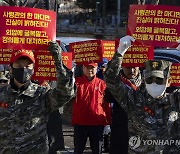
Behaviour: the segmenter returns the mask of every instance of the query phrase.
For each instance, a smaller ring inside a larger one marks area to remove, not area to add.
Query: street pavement
[[[63,133],[65,145],[65,150],[58,153],[61,154],[73,154],[74,150],[74,145],[73,138],[74,132],[73,127],[70,122],[71,121],[67,119],[63,117],[62,116],[63,124]],[[89,141],[87,141],[86,147],[84,153],[85,154],[92,154],[90,147]]]
[[[74,150],[74,146],[73,137],[74,133],[73,126],[71,124],[70,120],[66,119],[67,118],[62,117],[63,123],[63,133],[65,145],[65,150],[60,152],[62,153],[60,154],[73,154]],[[86,145],[86,150],[85,148],[84,154],[90,154],[92,153],[89,145],[89,140]]]

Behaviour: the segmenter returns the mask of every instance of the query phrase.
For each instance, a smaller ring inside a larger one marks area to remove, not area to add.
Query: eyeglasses
[[[154,82],[155,83],[159,85],[162,85],[164,81],[164,78],[154,77],[148,77],[150,78],[145,78],[145,82],[148,84],[150,84]]]
[[[0,83],[7,83],[9,81],[7,80],[0,80]]]

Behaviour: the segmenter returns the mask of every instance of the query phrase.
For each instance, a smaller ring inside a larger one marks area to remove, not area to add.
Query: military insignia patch
[[[154,62],[156,61],[152,62],[152,66],[155,70],[158,66],[158,62]]]
[[[0,102],[0,107],[3,108],[8,108],[8,103],[4,103]]]

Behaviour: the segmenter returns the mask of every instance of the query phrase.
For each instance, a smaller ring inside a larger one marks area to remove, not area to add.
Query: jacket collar
[[[83,76],[83,80],[84,82],[88,82],[93,83],[95,81],[96,77],[96,74],[92,80],[88,80],[88,79],[84,74]]]
[[[30,83],[26,90],[23,91],[22,94],[27,96],[34,97],[35,94],[37,90],[39,85],[37,84],[35,84],[31,82]]]
[[[12,93],[18,93],[22,95],[22,94],[27,96],[34,97],[36,91],[38,87],[38,84],[35,84],[30,81],[26,84],[24,85],[19,89],[17,87],[14,83],[12,80],[10,84],[11,86]]]

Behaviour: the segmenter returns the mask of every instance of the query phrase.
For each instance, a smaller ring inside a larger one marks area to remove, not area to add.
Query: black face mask
[[[18,82],[23,84],[24,83],[25,83],[30,80],[33,73],[33,69],[23,68],[13,68],[12,66],[12,72],[13,78],[15,78]]]

